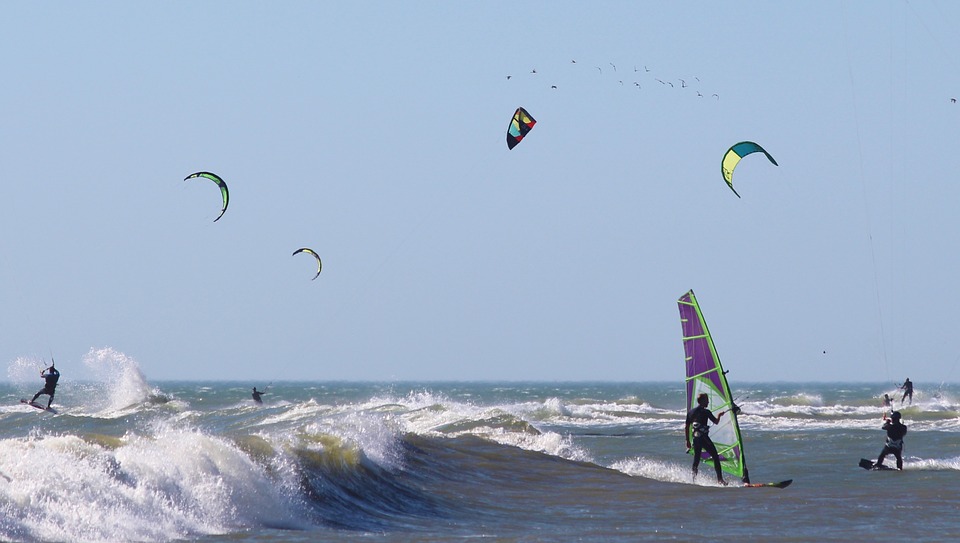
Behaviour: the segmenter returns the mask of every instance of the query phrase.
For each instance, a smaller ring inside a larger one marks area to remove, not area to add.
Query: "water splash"
[[[101,396],[106,399],[106,404],[102,408],[108,410],[118,410],[143,403],[160,393],[151,389],[137,362],[132,358],[109,347],[97,349],[92,348],[82,359],[84,364],[106,387],[106,393]]]
[[[615,470],[631,475],[664,482],[691,484],[702,486],[721,486],[716,480],[712,462],[708,462],[705,467],[701,462],[701,471],[695,479],[692,475],[690,464],[682,465],[675,462],[668,462],[640,457],[615,462],[610,467]]]
[[[43,370],[45,361],[41,357],[29,356],[27,357],[18,357],[9,364],[7,370],[8,379],[15,383],[28,383],[39,382],[38,377],[39,372]]]

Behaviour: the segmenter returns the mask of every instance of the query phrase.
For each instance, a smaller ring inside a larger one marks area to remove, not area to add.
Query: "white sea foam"
[[[904,470],[960,470],[960,457],[954,457],[943,459],[922,459],[904,458]]]
[[[131,435],[110,446],[72,436],[35,435],[29,438],[0,440],[0,470],[10,481],[0,480],[0,538],[51,541],[158,541],[186,538],[200,534],[221,534],[264,524],[291,525],[289,505],[265,471],[229,442],[191,431],[165,429],[153,437]]]
[[[383,432],[370,431],[378,425],[366,418],[364,434],[382,434],[380,438],[362,445],[364,452],[376,458],[385,458],[377,452],[377,447],[386,442],[382,437],[403,431],[425,435],[450,437],[473,435],[503,444],[579,461],[591,461],[591,457],[568,436],[548,431],[534,431],[527,417],[532,412],[549,413],[553,415],[570,417],[569,410],[555,397],[542,402],[526,402],[522,404],[483,406],[452,400],[447,395],[424,391],[414,391],[401,398],[386,396],[378,396],[353,408],[366,413],[364,417],[370,417],[371,412],[379,413],[384,421],[390,420]],[[360,433],[349,437],[359,440]],[[402,429],[393,425],[401,423]]]
[[[615,462],[610,467],[626,474],[664,482],[691,484],[702,486],[722,486],[717,482],[712,462],[701,463],[700,472],[695,479],[692,474],[691,464],[681,464],[674,462],[667,462],[638,457]]]

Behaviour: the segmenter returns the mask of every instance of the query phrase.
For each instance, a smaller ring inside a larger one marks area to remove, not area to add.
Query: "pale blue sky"
[[[676,299],[692,287],[698,296],[723,360],[737,380],[858,380],[935,382],[960,379],[960,348],[955,344],[960,186],[957,182],[960,79],[960,5],[948,2],[229,2],[19,2],[0,7],[3,83],[0,87],[0,361],[55,355],[65,376],[80,377],[89,350],[110,347],[136,360],[150,379],[680,380],[683,362]],[[741,139],[759,142],[779,161],[779,168],[754,155],[741,163],[734,178],[739,200],[719,175],[722,152]],[[507,151],[504,132],[516,106],[525,106],[539,123],[516,149]],[[201,169],[219,173],[231,187],[230,208],[218,223],[219,194],[212,182],[182,178]],[[324,272],[314,281],[311,259],[290,253],[306,245],[323,256]]]

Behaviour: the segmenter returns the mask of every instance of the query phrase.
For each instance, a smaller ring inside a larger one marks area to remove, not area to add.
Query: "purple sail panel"
[[[701,319],[692,290],[677,301],[681,318],[683,342],[685,353],[687,385],[688,408],[692,408],[695,400],[694,387],[695,383],[689,380],[695,376],[702,375],[704,379],[708,379],[718,390],[723,390],[723,385],[720,379],[720,373],[717,369],[718,363],[712,350],[709,335]]]

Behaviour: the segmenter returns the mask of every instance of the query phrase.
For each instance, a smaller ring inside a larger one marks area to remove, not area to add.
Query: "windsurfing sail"
[[[710,428],[710,437],[716,447],[720,457],[722,471],[741,478],[745,483],[749,483],[749,479],[737,417],[739,410],[732,399],[727,381],[713,341],[693,291],[691,290],[678,299],[686,366],[686,403],[688,411],[697,406],[697,396],[703,392],[709,396],[711,410],[715,413],[726,411],[718,424]],[[701,459],[712,464],[710,454],[704,451]]]
[[[537,122],[523,107],[519,107],[515,112],[511,120],[506,136],[508,148],[512,150],[532,129]]]

